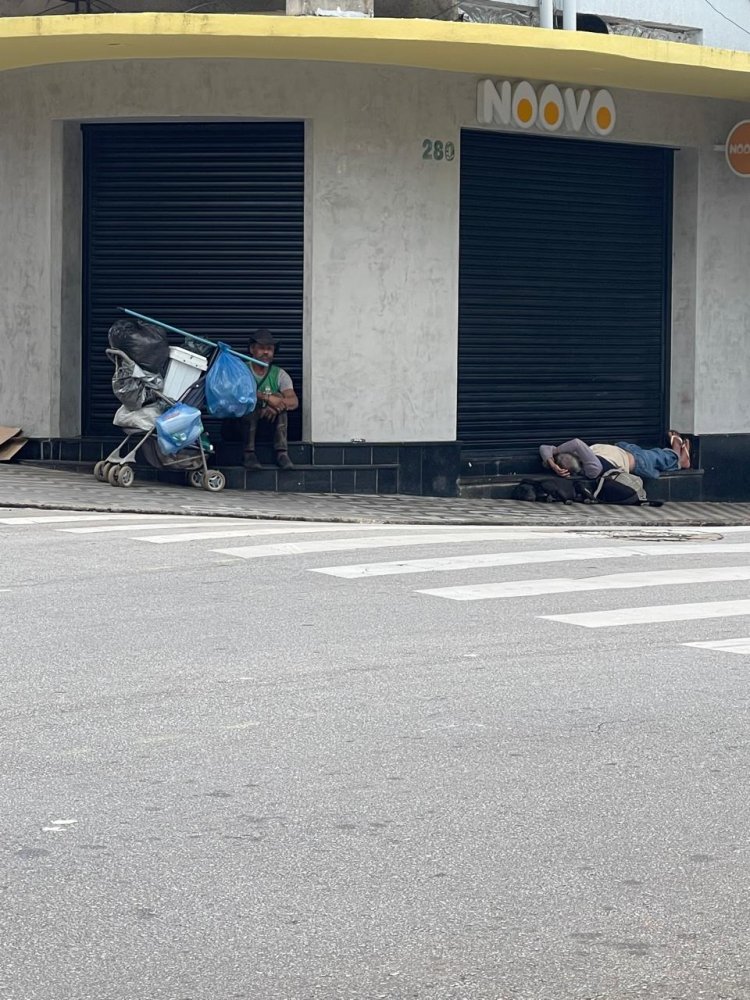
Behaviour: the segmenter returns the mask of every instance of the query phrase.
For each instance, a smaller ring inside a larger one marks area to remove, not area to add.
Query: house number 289
[[[453,142],[445,142],[441,140],[428,139],[424,139],[422,143],[422,160],[447,161],[452,161],[455,157],[455,146]]]

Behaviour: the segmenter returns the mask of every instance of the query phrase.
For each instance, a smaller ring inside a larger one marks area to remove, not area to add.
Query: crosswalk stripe
[[[684,643],[681,645],[691,647],[722,651],[745,655],[750,655],[750,637],[743,637],[723,640],[705,641]]]
[[[731,566],[667,570],[613,574],[580,578],[535,579],[418,590],[417,593],[458,601],[471,601],[593,591],[636,589],[651,587],[750,580],[750,566]]]
[[[330,539],[291,543],[281,543],[217,549],[218,553],[248,559],[276,556],[393,547],[406,547],[431,544],[451,544],[478,541],[504,540],[490,530],[481,529],[470,532],[466,530],[458,531],[447,529],[440,533],[420,535],[394,535],[387,537],[367,537],[356,539]],[[394,525],[382,526],[393,530]],[[413,526],[405,526],[413,530]]]
[[[750,543],[652,543],[614,547],[593,547],[574,549],[531,550],[520,552],[483,553],[479,554],[345,565],[311,569],[314,572],[349,579],[394,575],[479,569],[494,567],[603,559],[620,559],[641,556],[715,553],[738,554],[750,552]],[[518,540],[514,537],[507,540]]]
[[[239,527],[216,530],[206,530],[198,532],[171,533],[166,535],[143,537],[134,536],[135,540],[161,544],[177,543],[204,540],[255,537],[274,535],[314,533],[380,531],[426,530],[427,526],[392,525],[361,523],[305,523],[295,522],[293,526],[277,527]]]
[[[750,615],[750,600],[736,600],[670,605],[624,608],[605,611],[563,615],[550,615],[538,616],[543,619],[590,628],[596,628],[635,624],[644,624]]]
[[[146,530],[163,530],[169,527],[180,528],[195,526],[206,519],[194,519],[178,516],[170,521],[156,517],[154,523],[122,524],[111,525],[113,524],[68,528],[61,528],[55,529],[61,533],[75,534],[76,535],[134,531],[140,532]]]
[[[155,514],[132,514],[118,513],[100,514],[70,515],[45,515],[21,516],[9,518],[0,518],[0,524],[15,526],[64,523],[120,520],[141,521],[153,518]]]

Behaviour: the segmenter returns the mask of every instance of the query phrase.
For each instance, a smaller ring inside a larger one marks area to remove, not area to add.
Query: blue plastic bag
[[[205,382],[206,405],[210,413],[220,418],[238,418],[250,413],[255,409],[256,399],[256,380],[248,367],[242,360],[232,353],[228,345],[222,342],[218,343],[219,353],[209,370]]]
[[[194,444],[203,431],[200,410],[179,402],[156,418],[156,427],[157,437],[160,449],[166,454],[171,455]]]

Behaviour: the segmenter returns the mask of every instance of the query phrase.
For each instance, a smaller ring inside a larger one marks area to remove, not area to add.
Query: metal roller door
[[[117,317],[116,307],[121,305],[214,340],[222,340],[245,352],[249,330],[266,325],[283,342],[277,358],[301,390],[304,208],[304,127],[302,122],[220,123],[96,125],[84,126],[84,428],[89,435],[109,432],[116,405],[110,386],[112,368],[105,356],[108,328]],[[299,412],[290,415],[290,437],[300,438]]]
[[[654,445],[665,429],[670,270],[672,153],[665,149],[471,130],[462,134],[460,255],[458,436],[466,449],[518,452],[578,435],[591,441],[625,439]]]

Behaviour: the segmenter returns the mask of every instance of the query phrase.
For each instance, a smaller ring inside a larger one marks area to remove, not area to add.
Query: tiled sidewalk
[[[90,474],[63,472],[10,464],[0,466],[0,507],[26,507],[50,509],[137,513],[158,513],[271,519],[376,523],[533,525],[550,526],[676,525],[680,526],[750,524],[750,504],[706,503],[669,503],[660,508],[542,504],[513,501],[474,499],[448,499],[400,495],[380,496],[253,492],[227,490],[215,495],[194,489],[136,482],[130,489],[116,488],[97,482]]]

